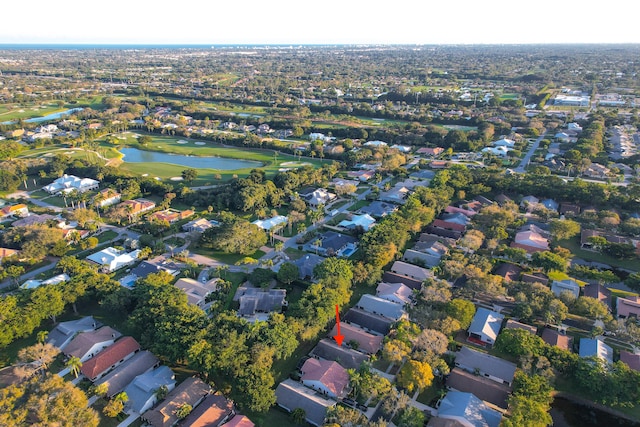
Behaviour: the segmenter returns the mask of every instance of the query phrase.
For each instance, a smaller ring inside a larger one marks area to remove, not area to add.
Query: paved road
[[[535,152],[538,148],[542,139],[544,139],[546,135],[546,132],[543,132],[534,142],[531,147],[527,153],[523,158],[519,166],[514,169],[514,171],[520,173],[524,173],[526,168]]]

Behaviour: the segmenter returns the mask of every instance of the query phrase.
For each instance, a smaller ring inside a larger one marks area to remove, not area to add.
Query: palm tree
[[[75,356],[73,356],[69,358],[70,359],[66,362],[65,366],[69,368],[70,372],[74,374],[75,378],[77,378],[83,363],[82,363],[81,359]]]
[[[280,252],[282,251],[284,247],[284,243],[282,241],[278,241],[274,244],[274,248],[276,252]]]
[[[40,343],[45,343],[49,333],[48,331],[42,330],[37,333],[37,342]]]

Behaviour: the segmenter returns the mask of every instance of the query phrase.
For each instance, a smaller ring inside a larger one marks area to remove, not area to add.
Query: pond
[[[69,115],[75,112],[82,110],[84,108],[74,108],[65,111],[54,113],[49,114],[45,116],[32,118],[24,120],[24,122],[29,123],[38,123],[51,120],[56,120],[66,115]],[[0,123],[1,124],[12,124],[16,121],[9,121]]]
[[[634,423],[634,422],[619,418],[613,415],[600,410],[575,403],[560,397],[555,397],[552,406],[550,413],[552,417],[554,427],[600,427],[604,426],[609,427],[639,427],[640,423]]]
[[[218,157],[193,156],[164,153],[152,151],[141,150],[134,148],[124,148],[119,151],[124,155],[124,161],[131,163],[169,163],[194,168],[205,168],[221,170],[234,170],[241,169],[258,168],[264,166],[261,162]]]

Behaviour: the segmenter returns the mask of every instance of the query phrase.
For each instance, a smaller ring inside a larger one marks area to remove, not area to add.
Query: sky
[[[628,8],[634,3],[627,0],[609,0],[605,2],[566,0],[386,0],[241,0],[196,0],[186,1],[146,0],[31,0],[27,2],[7,1],[1,7],[0,44],[78,43],[83,44],[304,44],[520,44],[543,43],[640,43],[640,31],[637,26],[637,14]]]

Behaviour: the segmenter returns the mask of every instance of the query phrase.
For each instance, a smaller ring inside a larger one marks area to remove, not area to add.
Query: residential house
[[[613,362],[613,355],[614,353],[612,348],[601,340],[593,338],[580,338],[579,354],[580,358],[595,357],[604,361],[610,364],[614,363]]]
[[[64,322],[60,322],[47,336],[46,342],[51,344],[62,351],[78,333],[91,331],[102,325],[91,316],[87,316],[80,319]]]
[[[154,212],[150,214],[147,218],[150,221],[158,221],[162,222],[165,221],[170,224],[174,223],[181,220],[185,219],[195,214],[195,212],[191,210],[180,211],[173,209],[165,209],[165,210]]]
[[[515,145],[515,141],[511,139],[505,138],[501,139],[493,142],[492,145],[495,147],[504,147],[513,148]]]
[[[342,221],[338,224],[339,227],[343,227],[347,229],[355,229],[361,227],[364,231],[368,231],[376,222],[374,218],[368,214],[364,214],[360,215],[351,215],[351,219],[346,219]]]
[[[66,174],[43,187],[43,190],[50,194],[67,194],[74,191],[81,193],[98,189],[99,185],[99,181],[88,178],[80,178],[73,175],[68,175]]]
[[[200,219],[193,220],[187,223],[182,226],[183,231],[188,232],[193,232],[202,233],[208,229],[212,227],[219,226],[219,222],[214,220],[208,220],[204,218],[198,218]]]
[[[499,427],[502,417],[501,413],[489,407],[481,400],[473,394],[451,390],[445,396],[440,402],[438,407],[437,416],[433,421],[437,423],[437,419],[445,420],[445,423],[434,424],[438,426],[489,427]],[[432,426],[431,420],[428,425]]]
[[[354,178],[360,180],[358,181],[364,182],[368,181],[374,177],[376,172],[374,171],[376,170],[359,170],[357,171],[350,171],[346,174],[351,178]]]
[[[0,260],[10,257],[15,256],[20,252],[18,250],[7,248],[0,248]]]
[[[503,278],[505,282],[509,282],[513,281],[518,280],[523,269],[517,265],[511,263],[505,262],[499,264],[495,269],[493,274],[499,276]]]
[[[616,300],[616,310],[618,318],[626,319],[632,317],[636,318],[636,319],[640,318],[640,297],[636,296],[631,296],[627,297],[618,297]]]
[[[508,147],[504,146],[501,146],[497,147],[486,147],[481,150],[482,153],[487,153],[491,155],[502,157],[507,157],[509,151],[511,151],[512,150]]]
[[[26,227],[35,225],[40,224],[44,224],[51,220],[58,220],[58,217],[48,214],[31,214],[27,216],[17,220],[12,223],[12,227]]]
[[[209,394],[180,424],[181,427],[217,427],[221,426],[234,417],[235,413],[233,402],[227,399],[219,392],[214,394]]]
[[[389,301],[400,304],[405,305],[411,303],[413,295],[413,289],[401,283],[392,283],[380,282],[376,289],[376,296]]]
[[[495,197],[495,201],[501,206],[503,206],[508,203],[513,202],[513,200],[509,197],[503,194],[500,194]]]
[[[444,148],[440,147],[420,147],[415,153],[426,157],[434,157],[438,156],[444,152]]]
[[[274,230],[274,231],[279,229],[283,227],[287,224],[288,220],[287,216],[278,215],[271,218],[266,219],[262,220],[256,220],[251,223],[256,225],[260,228],[266,231]]]
[[[141,374],[134,378],[124,390],[128,398],[125,407],[125,412],[133,412],[142,414],[153,407],[158,402],[157,394],[157,390],[164,386],[169,391],[173,390],[176,384],[174,372],[169,367],[162,365],[150,371]]]
[[[386,142],[378,140],[372,140],[374,141],[369,141],[363,144],[364,146],[373,147],[387,147],[388,145]]]
[[[156,274],[163,271],[175,277],[180,272],[180,268],[174,264],[169,262],[143,261],[131,270],[129,274],[121,279],[120,283],[125,286],[132,287],[136,280],[145,278],[151,274]]]
[[[3,207],[0,211],[0,217],[25,217],[30,214],[27,205],[23,204],[14,204],[16,205],[11,205]]]
[[[179,420],[175,411],[183,405],[189,405],[195,410],[200,403],[210,394],[212,390],[210,386],[199,379],[194,377],[189,377],[173,389],[158,406],[142,415],[142,419],[148,423],[151,427],[173,427]]]
[[[625,363],[632,369],[636,371],[640,371],[640,354],[634,353],[629,352],[625,350],[620,350],[620,356],[619,360],[624,363]]]
[[[370,356],[366,354],[344,346],[338,346],[334,340],[325,338],[319,341],[310,354],[314,357],[326,360],[339,362],[338,363],[346,369],[358,369],[363,362],[369,360]]]
[[[249,418],[244,415],[236,414],[230,421],[225,424],[226,427],[255,427],[255,425]]]
[[[216,284],[220,279],[215,278],[204,283],[198,281],[190,278],[181,278],[173,284],[175,286],[183,291],[187,295],[188,303],[199,307],[205,311],[208,307],[206,299],[209,295],[217,290],[217,286]]]
[[[570,351],[572,346],[572,337],[558,331],[554,329],[549,328],[545,328],[542,333],[541,337],[547,344],[558,347],[564,350]]]
[[[593,245],[591,241],[591,237],[604,237],[608,243],[629,243],[628,239],[624,237],[606,233],[597,230],[587,229],[581,229],[581,248],[591,248]]]
[[[520,278],[520,281],[527,283],[539,283],[546,286],[549,282],[549,278],[543,273],[523,273]]]
[[[571,216],[575,216],[579,215],[581,210],[580,206],[574,204],[566,203],[561,203],[559,207],[559,211],[560,215]]]
[[[450,205],[445,208],[445,213],[451,214],[460,213],[468,217],[471,217],[477,214],[477,211],[474,210],[467,207],[468,208],[458,206],[454,206]]]
[[[356,305],[356,307],[368,312],[371,313],[380,315],[396,321],[406,317],[406,313],[402,305],[368,294],[364,294],[360,299]]]
[[[381,192],[379,196],[379,200],[386,202],[398,204],[404,204],[406,199],[411,192],[411,188],[401,185],[396,184],[396,185],[387,191]]]
[[[475,343],[483,345],[493,345],[500,331],[504,317],[503,315],[480,306],[477,310],[468,331],[468,339]]]
[[[611,290],[600,284],[588,284],[583,287],[583,296],[588,297],[594,298],[603,303],[610,309],[611,309],[612,294]]]
[[[107,396],[111,397],[123,391],[136,377],[157,367],[160,363],[159,359],[148,350],[143,350],[136,353],[131,357],[119,364],[112,370],[93,383],[97,386],[103,384],[107,384]]]
[[[299,278],[302,280],[311,280],[314,276],[313,272],[315,267],[326,259],[317,255],[308,253],[304,255],[300,258],[296,260],[292,261],[298,268],[299,274]]]
[[[355,325],[370,333],[385,336],[389,333],[394,322],[393,320],[382,316],[367,312],[357,308],[351,308],[341,319],[348,323]]]
[[[346,370],[336,362],[332,361],[309,358],[304,363],[301,369],[301,382],[306,386],[315,390],[324,395],[334,399],[338,399],[344,397],[348,391],[347,388],[349,384],[349,375]]]
[[[429,225],[426,229],[427,233],[440,237],[452,240],[452,241],[456,241],[462,237],[463,232],[448,229],[437,227],[433,225]]]
[[[592,178],[601,178],[599,179],[607,178],[611,174],[611,170],[605,166],[597,163],[592,163],[582,174],[586,176]]]
[[[478,351],[462,345],[460,350],[456,353],[455,366],[467,372],[487,378],[495,382],[512,387],[517,365],[513,363],[489,354]]]
[[[395,261],[390,270],[391,272],[409,277],[413,279],[423,281],[434,276],[431,270],[411,264],[401,261]]]
[[[539,203],[547,209],[556,212],[559,210],[559,203],[555,201],[552,199],[545,199]]]
[[[99,266],[102,272],[110,273],[134,263],[138,260],[139,249],[128,253],[111,247],[109,247],[86,257],[87,260]]]
[[[320,188],[313,191],[309,194],[304,197],[305,201],[311,206],[316,207],[320,205],[325,205],[336,198],[336,194],[332,193],[325,189]]]
[[[520,203],[520,207],[526,209],[524,210],[530,211],[534,210],[539,204],[540,200],[537,197],[530,195],[522,198]]]
[[[549,240],[544,237],[540,234],[536,232],[532,231],[522,231],[517,233],[513,241],[510,246],[516,248],[524,249],[528,254],[549,250]]]
[[[103,208],[119,203],[121,200],[121,194],[113,189],[107,188],[98,192],[94,199],[94,204],[99,207]]]
[[[275,391],[277,405],[289,412],[293,412],[294,410],[299,408],[304,411],[306,421],[311,424],[318,427],[322,426],[325,422],[328,409],[336,405],[336,401],[325,397],[319,393],[291,379],[287,379],[278,385]]]
[[[383,336],[371,334],[356,326],[344,322],[340,322],[340,331],[344,338],[344,344],[358,351],[368,354],[375,354],[382,348]],[[329,335],[333,337],[337,335],[337,326],[336,324]]]
[[[453,390],[461,392],[472,393],[477,397],[483,401],[504,409],[508,407],[508,398],[511,392],[511,387],[476,374],[468,372],[459,368],[453,368],[450,373],[446,376],[446,385],[448,390]]]
[[[140,350],[140,346],[136,340],[129,335],[118,340],[113,344],[85,362],[81,367],[81,371],[83,375],[93,382],[105,375],[109,371],[130,358]]]
[[[332,256],[334,255],[340,257],[342,256],[347,257],[351,256],[355,251],[357,247],[358,240],[351,236],[333,231],[328,231],[321,235],[318,240],[312,241],[310,245],[309,244],[310,251],[315,251],[324,256]]]
[[[561,292],[568,292],[572,294],[576,298],[578,298],[580,294],[580,285],[575,281],[571,279],[567,279],[560,281],[552,281],[551,290],[556,296],[560,296]]]
[[[125,209],[131,217],[136,217],[143,213],[151,210],[155,208],[156,206],[155,202],[149,200],[143,199],[135,199],[131,200],[127,200],[116,205]]]
[[[381,201],[374,201],[367,206],[360,208],[359,212],[362,214],[366,214],[372,217],[377,218],[382,218],[398,210],[398,206],[394,204],[388,203]]]
[[[258,288],[240,286],[237,290],[233,300],[238,301],[240,306],[237,313],[240,316],[246,318],[250,321],[261,320],[267,320],[271,312],[275,311],[280,312],[286,304],[286,290],[282,289],[273,289],[265,290]]]
[[[519,329],[524,330],[534,335],[538,334],[537,333],[537,328],[534,326],[523,323],[520,322],[513,319],[508,319],[505,325],[504,329]]]
[[[382,277],[382,281],[389,283],[401,283],[414,290],[420,290],[422,286],[423,281],[414,279],[410,277],[398,274],[388,271],[384,272]]]
[[[83,363],[114,343],[122,334],[108,326],[104,326],[96,330],[78,333],[64,349],[63,354],[67,357],[77,357]]]
[[[404,252],[402,260],[415,264],[423,265],[427,267],[434,267],[439,264],[443,256],[447,254],[449,250],[447,246],[440,242],[433,240],[429,242],[417,242],[412,249],[408,249]]]
[[[70,280],[70,276],[65,273],[62,273],[45,280],[35,279],[31,279],[24,282],[20,287],[22,289],[34,289],[40,286],[47,285],[53,285],[68,281]]]

